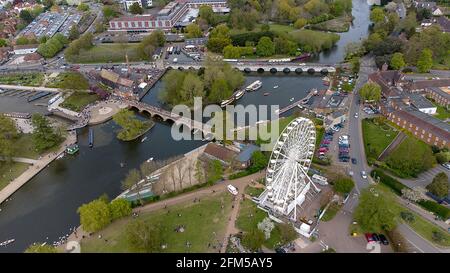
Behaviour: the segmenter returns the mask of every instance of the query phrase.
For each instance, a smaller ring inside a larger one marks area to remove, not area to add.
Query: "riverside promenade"
[[[30,165],[28,169],[19,176],[12,181],[5,187],[0,191],[0,204],[2,203],[18,190],[20,188],[41,171],[55,159],[61,154],[65,151],[66,147],[77,142],[77,137],[75,132],[70,132],[65,140],[57,151],[47,153],[47,154],[43,155],[40,159],[35,161],[32,165]]]

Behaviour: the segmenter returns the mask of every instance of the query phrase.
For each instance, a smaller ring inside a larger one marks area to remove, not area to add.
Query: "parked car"
[[[357,164],[357,162],[356,158],[352,158],[351,160],[352,164]]]
[[[379,239],[382,244],[385,245],[389,245],[389,242],[384,234],[378,234]]]
[[[238,192],[237,188],[230,184],[230,185],[227,186],[228,191],[232,194],[235,195],[239,194],[238,193]]]
[[[375,233],[374,234],[373,232],[372,237],[375,242],[380,242],[380,240],[379,236]]]
[[[361,171],[361,176],[363,179],[367,179],[367,175],[365,171]]]
[[[374,242],[375,240],[373,238],[373,234],[369,233],[366,233],[364,234],[367,241],[367,242],[371,243],[369,242]]]
[[[448,161],[447,163],[443,163],[442,166],[448,170],[450,170],[450,164]]]

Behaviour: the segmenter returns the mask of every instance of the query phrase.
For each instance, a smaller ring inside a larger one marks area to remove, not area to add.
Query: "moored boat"
[[[0,246],[6,246],[14,242],[16,240],[14,239],[10,239],[5,241],[1,243],[0,242]]]
[[[73,144],[71,145],[66,148],[66,152],[71,155],[75,154],[76,153],[79,151],[79,146],[77,144]]]
[[[230,98],[222,101],[220,105],[221,107],[225,107],[227,105],[232,103],[233,101],[234,103],[235,98],[233,97]]]
[[[259,80],[256,81],[252,83],[248,86],[247,86],[245,90],[248,91],[255,91],[262,87],[262,82]]]
[[[245,90],[240,90],[236,91],[233,95],[234,99],[237,100],[241,98],[245,93]]]

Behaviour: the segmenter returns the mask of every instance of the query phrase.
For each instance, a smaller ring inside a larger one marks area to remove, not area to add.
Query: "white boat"
[[[153,161],[153,157],[151,157],[146,161],[149,162]]]
[[[0,242],[0,246],[6,246],[14,242],[16,240],[14,239],[10,239],[8,240],[1,243]]]
[[[262,87],[262,82],[259,80],[256,81],[252,83],[248,86],[247,86],[245,90],[248,91],[255,91]]]
[[[147,140],[147,136],[145,137],[140,141],[143,142]]]
[[[230,104],[235,101],[234,97],[232,97],[228,99],[222,101],[220,105],[222,108],[229,104]]]
[[[237,100],[241,98],[245,93],[245,90],[240,90],[236,91],[233,95],[234,99]]]
[[[280,86],[276,85],[272,88],[276,89]]]
[[[294,101],[294,98],[291,98],[290,100],[291,102]]]
[[[64,157],[64,153],[61,153],[59,156],[58,155],[56,159],[59,160],[57,159],[62,159]]]

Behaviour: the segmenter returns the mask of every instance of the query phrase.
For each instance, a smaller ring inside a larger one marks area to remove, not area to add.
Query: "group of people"
[[[77,234],[76,227],[74,227],[69,229],[69,233],[62,236],[58,237],[58,240],[53,242],[53,244],[51,244],[55,247],[58,247],[62,245],[66,244],[68,238],[72,232],[76,235]],[[49,237],[45,238],[48,239],[48,238]]]

